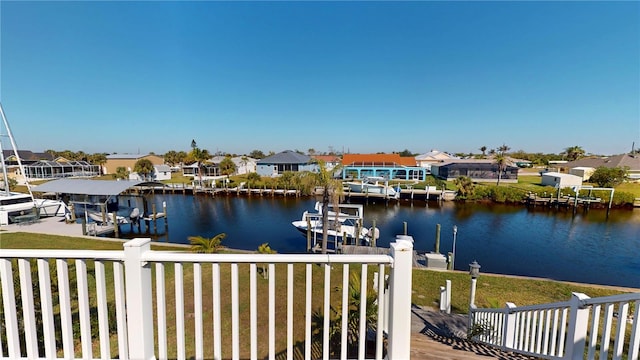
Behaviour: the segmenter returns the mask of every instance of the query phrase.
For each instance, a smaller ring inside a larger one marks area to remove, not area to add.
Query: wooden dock
[[[555,208],[564,207],[568,207],[583,206],[588,207],[592,204],[597,203],[602,203],[602,199],[598,198],[588,197],[577,197],[579,198],[565,196],[560,198],[552,197],[541,197],[534,194],[530,195],[523,201],[529,206],[557,207]]]

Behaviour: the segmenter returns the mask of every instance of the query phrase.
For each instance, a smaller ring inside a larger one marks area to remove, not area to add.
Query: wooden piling
[[[114,225],[114,232],[115,238],[119,238],[119,225],[116,212],[112,212],[112,221]]]
[[[309,217],[307,217],[307,252],[310,252],[311,250],[311,221]]]

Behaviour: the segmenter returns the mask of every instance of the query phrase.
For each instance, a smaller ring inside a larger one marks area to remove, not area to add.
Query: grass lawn
[[[637,182],[633,183],[628,182],[620,185],[615,188],[616,191],[620,191],[629,193],[633,194],[636,198],[640,198],[640,183]]]

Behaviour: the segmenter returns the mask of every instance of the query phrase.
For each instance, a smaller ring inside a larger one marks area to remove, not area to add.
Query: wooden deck
[[[534,358],[512,353],[504,352],[499,350],[457,338],[452,338],[441,336],[431,336],[419,333],[411,335],[411,359],[418,359],[441,360],[480,360],[484,359],[519,360],[529,360]]]
[[[453,360],[507,359],[520,360],[528,360],[533,358],[517,354],[504,352],[494,348],[471,342],[466,340],[467,324],[467,316],[462,314],[446,314],[431,308],[425,308],[413,306],[412,313],[411,359]]]

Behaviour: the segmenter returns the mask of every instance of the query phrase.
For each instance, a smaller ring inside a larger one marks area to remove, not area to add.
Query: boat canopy
[[[32,191],[39,192],[47,192],[73,194],[97,195],[112,196],[118,195],[132,187],[148,183],[147,181],[142,181],[122,180],[118,181],[112,180],[100,180],[78,179],[61,179],[59,180],[51,181],[32,188]]]

